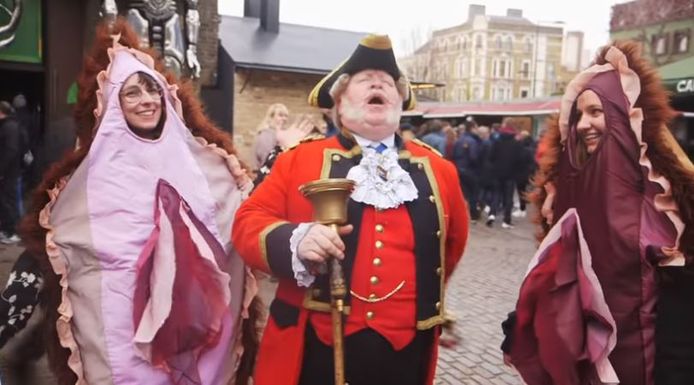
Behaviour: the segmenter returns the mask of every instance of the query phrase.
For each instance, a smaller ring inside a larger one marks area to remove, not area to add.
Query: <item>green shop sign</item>
[[[42,63],[42,42],[41,19],[41,0],[0,0],[0,61],[5,61],[29,63]]]

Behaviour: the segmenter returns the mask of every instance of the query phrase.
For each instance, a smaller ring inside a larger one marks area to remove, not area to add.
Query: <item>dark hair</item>
[[[12,108],[11,104],[6,101],[0,101],[0,112],[1,112],[5,115],[10,115],[14,113],[14,109]]]

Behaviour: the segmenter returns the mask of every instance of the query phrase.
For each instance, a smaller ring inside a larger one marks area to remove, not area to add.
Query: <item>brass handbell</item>
[[[329,178],[316,180],[302,185],[299,189],[312,203],[314,210],[314,221],[328,226],[337,232],[339,225],[347,224],[347,203],[354,188],[354,182],[348,179],[338,178]],[[334,365],[335,385],[345,385],[344,370],[343,323],[344,301],[346,294],[346,289],[341,263],[333,257],[329,262],[332,322],[333,332]]]

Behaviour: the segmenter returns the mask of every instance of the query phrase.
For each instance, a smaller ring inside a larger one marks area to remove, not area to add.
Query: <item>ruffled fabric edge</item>
[[[600,380],[605,384],[618,384],[619,380],[613,366],[609,360],[609,356],[616,346],[617,340],[617,329],[615,321],[606,302],[604,293],[597,276],[592,267],[592,256],[585,239],[579,215],[575,208],[571,208],[553,225],[539,247],[529,264],[524,277],[524,281],[532,271],[541,261],[549,247],[560,239],[562,235],[562,225],[571,217],[575,217],[578,234],[582,270],[590,284],[590,302],[598,313],[607,321],[613,330],[603,342],[605,336],[593,331],[589,331],[588,339],[601,345],[604,343],[604,349],[600,352],[591,351],[595,358],[593,362]]]
[[[94,135],[101,123],[106,103],[104,91],[110,74],[114,59],[117,53],[122,51],[130,53],[139,61],[152,71],[155,76],[165,85],[169,93],[173,107],[181,121],[184,121],[181,102],[177,95],[178,84],[169,84],[165,77],[155,69],[155,62],[153,58],[145,52],[132,48],[121,45],[119,42],[121,34],[112,35],[113,43],[113,47],[108,48],[107,52],[110,62],[106,69],[99,72],[96,77],[98,87],[95,93],[97,101],[97,105],[93,112],[95,117],[95,125],[92,130]]]
[[[629,104],[629,112],[630,126],[635,135],[640,148],[639,164],[647,169],[647,177],[649,181],[658,184],[664,191],[654,197],[654,207],[659,211],[664,213],[672,223],[676,231],[675,245],[663,247],[662,251],[668,258],[658,264],[662,266],[684,266],[685,260],[683,253],[679,250],[680,240],[686,226],[679,215],[679,209],[672,195],[672,187],[670,181],[665,176],[661,175],[654,170],[651,162],[647,155],[648,144],[644,142],[642,133],[643,113],[642,108],[635,108],[634,105],[641,92],[640,80],[637,74],[629,68],[627,59],[623,52],[615,47],[610,47],[605,56],[607,63],[600,65],[594,65],[579,74],[568,84],[566,92],[562,98],[559,117],[559,125],[562,144],[565,144],[569,131],[569,118],[572,106],[580,93],[594,76],[606,71],[617,70],[619,74],[621,86]],[[667,130],[667,126],[662,128]]]
[[[76,385],[86,385],[81,357],[78,346],[71,329],[71,321],[73,314],[72,305],[68,295],[68,277],[69,269],[67,263],[63,257],[54,241],[54,232],[53,228],[50,224],[51,211],[59,195],[62,191],[67,183],[68,178],[64,177],[51,189],[47,191],[49,197],[49,201],[39,213],[39,223],[46,231],[46,252],[48,256],[50,264],[54,272],[60,276],[59,284],[61,288],[61,302],[57,310],[60,316],[56,322],[56,329],[61,346],[70,350],[70,354],[67,361],[68,367],[77,375],[77,380]]]
[[[204,147],[221,156],[225,160],[226,164],[236,183],[241,193],[242,200],[245,200],[249,195],[253,188],[253,183],[246,171],[241,165],[237,157],[233,154],[228,153],[225,149],[220,147],[214,143],[209,143],[205,138],[196,136],[193,138]]]
[[[352,167],[345,178],[355,181],[355,188],[351,197],[355,201],[372,205],[380,209],[396,208],[403,203],[417,199],[418,191],[409,174],[399,165],[397,152],[387,149],[383,154],[379,155],[372,149],[366,148],[359,164]]]

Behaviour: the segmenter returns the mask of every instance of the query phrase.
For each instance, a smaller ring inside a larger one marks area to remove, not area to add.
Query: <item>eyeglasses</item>
[[[144,95],[148,95],[151,101],[155,103],[161,103],[162,91],[159,89],[154,89],[146,90],[140,87],[129,87],[120,93],[122,100],[128,104],[137,104],[143,101]]]

